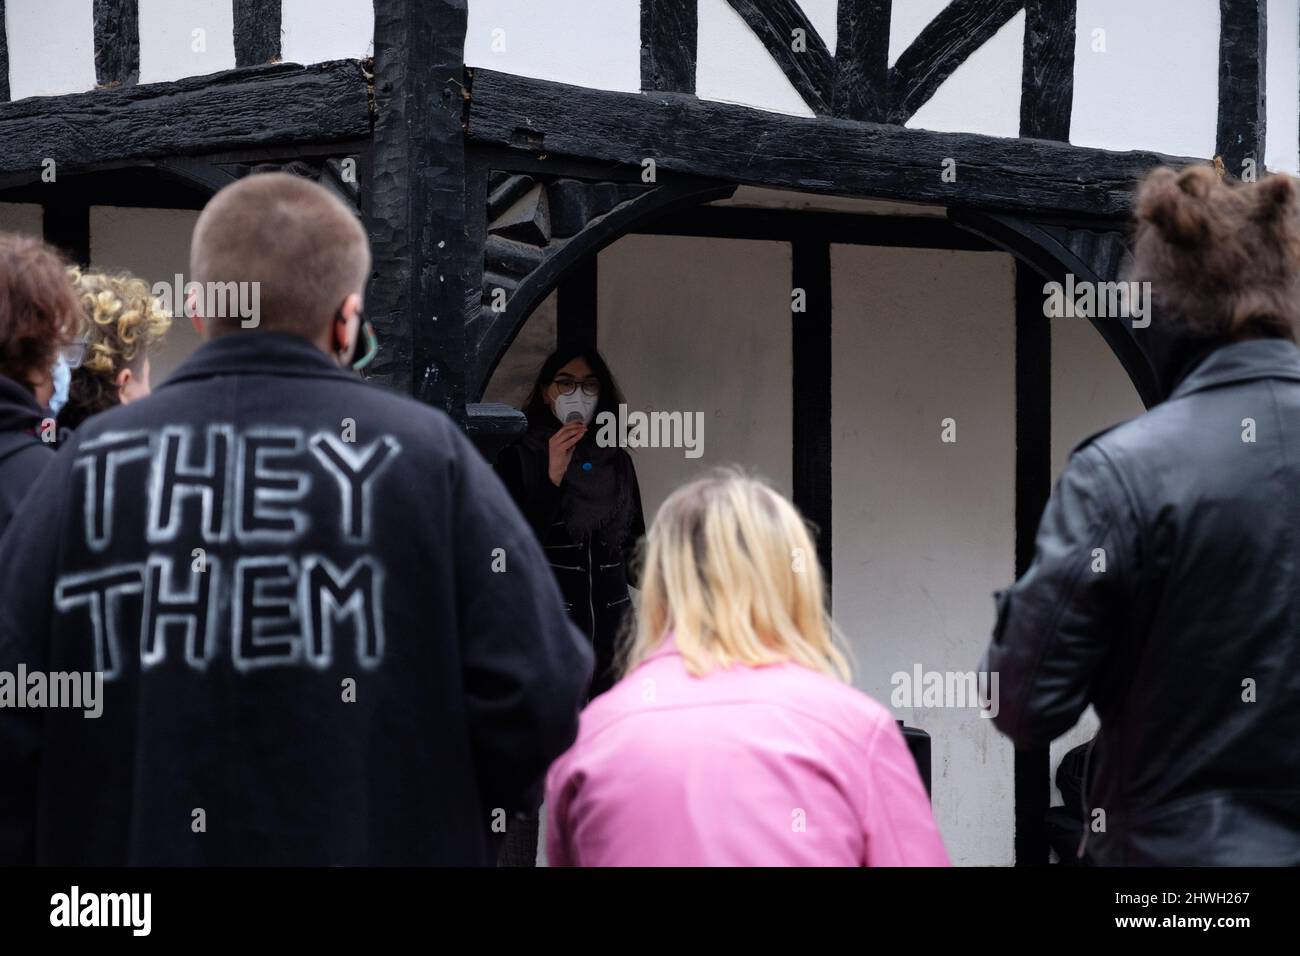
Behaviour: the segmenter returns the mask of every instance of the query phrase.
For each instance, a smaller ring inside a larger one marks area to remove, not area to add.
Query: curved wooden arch
[[[481,326],[472,349],[468,393],[476,400],[481,398],[495,369],[536,307],[557,287],[564,276],[611,243],[658,216],[671,211],[730,197],[737,185],[691,179],[656,186],[592,219],[575,236],[542,250],[539,263],[515,285],[504,310],[496,313],[485,307],[478,320]]]
[[[1119,231],[1040,225],[1016,216],[984,212],[966,208],[949,209],[950,220],[1011,254],[1050,281],[1064,282],[1067,275],[1072,274],[1077,282],[1110,282],[1119,280],[1120,266],[1127,249]],[[1121,364],[1147,409],[1160,400],[1154,372],[1126,323],[1112,318],[1088,317],[1091,322]]]

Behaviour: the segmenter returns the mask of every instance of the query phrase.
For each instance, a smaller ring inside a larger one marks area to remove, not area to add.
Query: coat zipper
[[[589,537],[587,545],[589,616],[593,647],[594,648],[596,633],[594,614],[594,584],[592,574],[593,560],[591,540]]]

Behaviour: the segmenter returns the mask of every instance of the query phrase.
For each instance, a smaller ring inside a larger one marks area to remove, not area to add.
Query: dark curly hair
[[[75,336],[79,304],[63,260],[53,248],[38,239],[0,232],[0,374],[33,391],[54,364],[59,346],[71,340]]]
[[[1162,167],[1151,172],[1139,186],[1136,203],[1137,229],[1130,280],[1149,281],[1157,312],[1184,324],[1198,336],[1225,341],[1265,337],[1293,339],[1300,322],[1300,220],[1295,183],[1284,175],[1270,175],[1253,184],[1224,181],[1211,166],[1198,164],[1178,171]]]

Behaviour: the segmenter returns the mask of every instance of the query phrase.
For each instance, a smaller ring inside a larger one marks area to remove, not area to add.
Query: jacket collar
[[[342,368],[310,342],[300,337],[278,332],[236,332],[208,341],[187,358],[159,388],[165,388],[179,382],[224,375],[257,374],[297,377],[336,378],[348,381],[358,381],[355,373]]]
[[[1170,398],[1179,398],[1192,393],[1228,384],[1268,378],[1276,378],[1300,381],[1300,352],[1295,343],[1284,339],[1269,338],[1248,340],[1227,345],[1211,353],[1175,388]]]

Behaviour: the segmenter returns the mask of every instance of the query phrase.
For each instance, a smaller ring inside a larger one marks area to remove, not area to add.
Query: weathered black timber
[[[832,570],[832,458],[833,436],[832,396],[832,316],[830,243],[809,233],[792,244],[792,290],[803,290],[806,311],[792,313],[792,499],[804,517],[817,528],[817,556],[825,575],[829,599]]]
[[[559,283],[557,289],[557,320],[556,337],[558,346],[577,344],[595,348],[598,343],[598,255],[592,255],[572,269]]]
[[[466,169],[462,120],[465,98],[463,54],[467,17],[465,0],[396,0],[376,7],[374,92],[378,117],[362,183],[362,207],[376,265],[368,293],[367,309],[385,346],[372,376],[464,418],[467,298],[479,296],[468,292],[473,256],[481,256],[481,247],[471,250],[466,227]]]
[[[1262,171],[1266,131],[1265,95],[1267,32],[1267,0],[1220,0],[1219,93],[1216,152],[1222,159],[1228,174],[1240,178],[1246,168],[1246,159],[1254,160],[1257,174]]]
[[[358,62],[345,60],[306,66],[280,64],[224,72],[167,83],[148,84],[53,97],[31,97],[0,105],[0,188],[38,179],[45,158],[56,161],[59,174],[160,157],[187,156],[244,148],[310,142],[329,142],[367,137],[371,131],[367,81]]]
[[[912,248],[987,251],[1001,249],[941,217],[882,215],[704,205],[668,214],[638,228],[639,232],[648,234],[791,242],[803,236],[813,236],[831,243]]]
[[[108,87],[136,84],[139,77],[140,50],[138,0],[94,0],[94,58],[98,85]]]
[[[695,92],[698,31],[697,0],[641,0],[641,86],[646,90],[688,93]]]
[[[1016,448],[1015,459],[1015,572],[1017,579],[1026,572],[1034,558],[1036,532],[1051,491],[1051,322],[1043,314],[1042,278],[1028,263],[1017,261],[1015,283],[1016,334],[1015,355]],[[1016,751],[1014,762],[1015,824],[1014,849],[1016,866],[1045,865],[1049,860],[1049,848],[1044,820],[1050,804],[1051,779],[1050,752],[1046,747],[1029,751]]]
[[[830,118],[792,117],[669,93],[630,94],[596,90],[477,70],[468,124],[469,137],[481,143],[511,147],[535,155],[563,154],[639,166],[646,157],[654,157],[660,170],[686,172],[739,183],[799,189],[815,192],[1064,214],[1127,217],[1134,181],[1156,165],[1183,166],[1196,160],[1143,151],[1113,152],[1044,141],[936,132]],[[956,161],[956,181],[943,182],[944,160]]]
[[[1029,0],[1025,5],[1027,15],[1023,58],[1020,136],[1068,142],[1072,112],[1076,24],[1076,0]]]
[[[888,44],[893,0],[840,0],[838,10],[833,115],[847,119],[883,122],[887,117],[888,67]]]
[[[43,208],[43,237],[45,241],[63,253],[71,262],[83,266],[90,265],[90,204],[83,200],[48,201]]]
[[[889,121],[902,126],[932,96],[937,89],[966,59],[986,42],[1024,7],[1024,0],[954,0],[930,22],[911,45],[903,52],[889,72]]]
[[[504,244],[510,241],[489,236],[485,244],[485,266],[482,294],[487,301],[495,287],[505,290],[507,297],[505,309],[497,311],[484,305],[470,324],[467,347],[469,395],[472,400],[482,395],[495,368],[536,306],[575,268],[596,255],[605,246],[659,216],[683,208],[732,195],[735,186],[706,180],[684,178],[662,183],[615,204],[594,206],[597,214],[570,236],[537,248],[520,243],[512,247]],[[619,183],[579,184],[600,194],[627,188]],[[525,270],[506,275],[505,269],[522,270],[525,256],[539,257]],[[562,162],[555,171],[563,172]]]
[[[280,60],[282,45],[282,0],[234,0],[234,44],[237,67],[252,66],[274,62]]]
[[[1034,269],[1043,280],[1064,282],[1067,274],[1073,274],[1077,280],[1097,283],[1117,280],[1120,276],[1123,242],[1120,224],[1112,225],[1110,231],[1040,225],[1020,217],[968,208],[951,208],[948,215],[953,222],[1016,256],[1018,260]],[[1129,326],[1124,321],[1112,318],[1090,317],[1090,321],[1124,368],[1144,404],[1150,408],[1159,398],[1151,364],[1138,346]],[[1042,290],[1040,281],[1039,294],[1041,308]]]
[[[769,54],[782,70],[800,96],[817,115],[829,115],[831,111],[836,73],[834,60],[825,44],[796,0],[727,0],[763,43]],[[800,49],[795,44],[795,30],[802,31]]]

